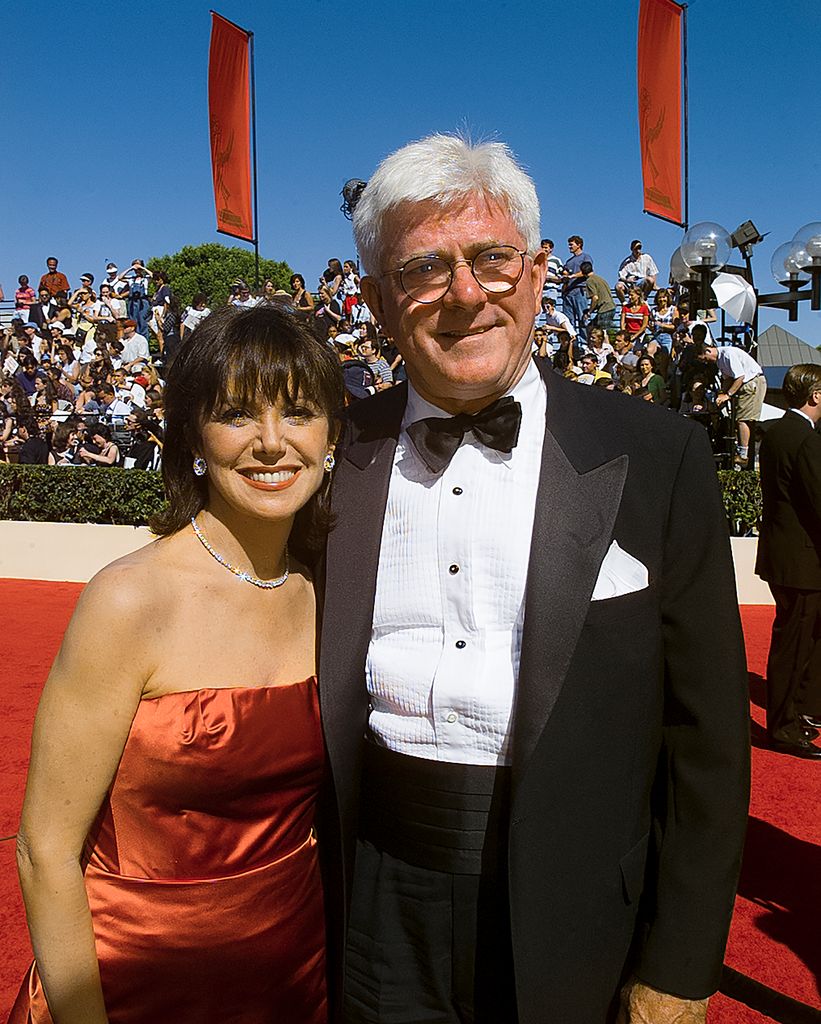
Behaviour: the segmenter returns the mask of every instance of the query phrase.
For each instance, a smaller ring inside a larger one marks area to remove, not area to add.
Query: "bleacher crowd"
[[[86,272],[74,289],[51,256],[35,291],[26,275],[20,275],[0,341],[0,460],[61,466],[92,465],[158,468],[162,457],[164,375],[188,332],[209,315],[209,297],[201,292],[183,310],[166,275],[136,259],[123,271],[110,262],[99,284]],[[687,296],[674,282],[660,287],[658,266],[634,239],[612,285],[599,274],[579,235],[568,238],[569,256],[562,262],[551,239],[542,240],[547,272],[540,312],[534,323],[533,353],[551,361],[555,370],[583,385],[604,387],[702,419],[717,446],[730,444],[737,427],[735,463],[748,464],[751,450],[749,425],[760,417],[765,388],[762,369],[746,348],[714,343],[715,312],[690,310]],[[292,274],[289,292],[268,281],[256,292],[242,279],[232,285],[229,301],[239,308],[275,302],[307,320],[340,357],[349,401],[361,400],[406,378],[402,358],[362,299],[357,262],[331,259],[311,292],[301,274]]]

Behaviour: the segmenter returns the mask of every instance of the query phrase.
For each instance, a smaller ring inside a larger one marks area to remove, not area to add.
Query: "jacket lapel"
[[[610,545],[628,468],[626,454],[596,465],[599,447],[594,426],[606,429],[606,424],[589,424],[565,388],[583,386],[562,380],[540,366],[548,387],[547,418],[528,572],[525,613],[517,699],[514,715],[512,760],[515,780],[520,779],[558,698],[582,629],[601,564]],[[545,616],[552,608],[551,629],[545,629]]]

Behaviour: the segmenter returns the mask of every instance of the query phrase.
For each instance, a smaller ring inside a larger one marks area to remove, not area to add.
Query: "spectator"
[[[180,329],[180,337],[183,341],[187,333],[195,329],[197,325],[209,315],[211,311],[207,305],[208,299],[206,293],[200,292],[193,295],[192,304],[185,310]]]
[[[69,466],[77,464],[77,453],[79,445],[79,440],[76,423],[67,420],[56,425],[53,433],[51,450],[48,454],[47,464],[54,466]]]
[[[58,408],[58,401],[55,388],[49,377],[45,374],[39,374],[34,378],[35,391],[30,397],[30,402],[35,416],[39,423],[43,424],[47,423]]]
[[[382,390],[393,385],[393,376],[391,368],[386,359],[380,354],[377,344],[370,338],[366,337],[357,343],[356,350],[360,357],[364,359],[374,376],[375,390]]]
[[[328,259],[328,265],[319,280],[319,288],[321,289],[323,285],[327,287],[332,299],[337,298],[337,292],[341,289],[344,276],[343,267],[339,260],[335,258]]]
[[[341,289],[343,299],[342,306],[344,316],[349,316],[358,299],[360,278],[357,273],[355,261],[350,260],[346,260],[343,265],[343,278]]]
[[[15,380],[22,389],[27,398],[30,399],[36,392],[36,387],[35,382],[38,376],[38,364],[33,355],[25,355],[21,361],[20,368],[15,375]]]
[[[79,448],[78,457],[82,462],[90,465],[109,466],[117,465],[120,460],[120,452],[118,447],[112,440],[111,428],[107,424],[98,422],[89,426],[88,431],[91,441],[87,441]]]
[[[294,308],[307,314],[314,310],[315,304],[313,296],[306,290],[304,278],[301,274],[293,274],[290,279],[290,285],[292,292],[292,300]]]
[[[150,306],[148,295],[148,282],[153,276],[140,259],[134,259],[130,268],[120,274],[119,279],[127,284],[128,289],[126,303],[126,311],[129,318],[134,321],[135,325],[141,336],[147,337],[149,324]]]
[[[371,311],[360,294],[358,297],[356,305],[353,306],[350,316],[352,325],[376,325],[376,322]]]
[[[705,340],[700,343],[696,351],[696,358],[701,362],[717,366],[722,382],[720,391],[716,398],[716,406],[720,408],[725,403],[735,399],[732,411],[737,431],[737,453],[735,459],[736,464],[746,466],[751,462],[749,448],[752,425],[760,420],[767,386],[762,367],[743,349],[732,346],[725,346],[720,349]]]
[[[31,417],[19,420],[17,430],[17,436],[19,444],[18,453],[18,464],[45,465],[48,461],[48,443],[41,435],[39,426],[35,418]]]
[[[651,319],[651,323],[653,338],[669,352],[672,347],[672,337],[675,331],[679,317],[679,312],[677,308],[672,302],[671,292],[666,288],[659,288],[656,293],[653,313]]]
[[[562,283],[562,261],[554,254],[554,243],[552,239],[542,238],[540,248],[545,253],[547,270],[542,294],[542,298],[551,298],[555,303],[558,298],[560,287]]]
[[[628,302],[622,307],[621,318],[621,329],[626,332],[635,350],[639,351],[648,327],[650,315],[650,311],[639,288],[631,288],[629,293]]]
[[[11,403],[7,401],[7,395],[10,394],[10,384],[4,380],[0,380],[0,461],[6,461],[6,447],[11,440],[14,431],[15,417],[12,412]]]
[[[29,278],[25,275],[20,275],[18,279],[18,287],[15,293],[15,308],[25,322],[29,319],[30,309],[37,301],[37,295],[29,283]]]
[[[610,357],[615,355],[615,351],[606,333],[601,327],[596,326],[590,328],[588,332],[588,340],[591,352],[596,356],[599,369],[605,370]]]
[[[342,311],[340,303],[333,297],[328,286],[323,283],[319,289],[319,302],[314,315],[314,323],[318,330],[320,339],[327,342],[329,329],[332,326],[338,326],[342,318]]]
[[[567,315],[577,333],[581,328],[583,315],[587,305],[586,290],[584,286],[584,276],[581,270],[581,265],[585,262],[594,263],[584,249],[583,239],[578,235],[573,235],[568,238],[568,245],[571,255],[564,266],[562,274],[563,283],[562,287],[563,305],[563,312]]]
[[[47,289],[52,296],[57,296],[58,292],[63,292],[67,296],[70,291],[70,286],[68,280],[64,274],[58,270],[58,259],[52,256],[46,259],[47,269],[47,273],[42,276],[39,283],[39,289]]]
[[[631,394],[636,395],[649,402],[665,405],[667,404],[667,394],[663,377],[656,372],[655,362],[652,356],[644,354],[639,357],[636,376],[632,383],[628,386]]]
[[[179,303],[175,295],[171,294],[162,314],[157,316],[157,336],[160,352],[164,359],[165,365],[169,366],[175,357],[181,343],[180,324],[180,310]]]
[[[609,286],[603,278],[593,272],[592,262],[586,261],[581,264],[581,269],[589,302],[584,318],[589,337],[590,328],[600,328],[606,332],[612,327],[615,311],[615,306]]]
[[[58,308],[57,303],[52,297],[47,288],[40,288],[39,291],[37,301],[30,306],[28,318],[29,322],[35,323],[41,331],[48,325],[50,320],[55,316]]]
[[[251,294],[251,288],[243,281],[238,282],[236,295],[231,299],[231,304],[238,308],[250,308],[257,305],[258,299]]]
[[[600,380],[612,381],[611,374],[601,369],[598,364],[598,360],[596,354],[592,352],[587,352],[581,355],[580,362],[582,373],[577,379],[581,383],[592,385]]]
[[[147,339],[144,335],[137,332],[137,323],[132,319],[127,319],[124,324],[122,337],[123,345],[123,366],[128,369],[138,362],[143,361],[147,362],[150,358],[149,348]]]
[[[543,324],[548,333],[548,341],[539,352],[539,356],[545,356],[550,354],[547,349],[548,344],[554,348],[561,344],[562,340],[567,339],[575,348],[577,341],[577,332],[569,317],[555,308],[555,301],[551,298],[542,298]]]
[[[620,264],[616,289],[619,299],[623,303],[631,288],[637,287],[643,296],[647,296],[655,289],[658,273],[658,269],[650,254],[642,252],[642,244],[640,240],[636,239],[631,242],[629,255]]]
[[[58,403],[66,403],[65,407],[69,407],[73,408],[75,397],[74,391],[66,379],[61,365],[56,364],[49,367],[47,374],[54,388]]]

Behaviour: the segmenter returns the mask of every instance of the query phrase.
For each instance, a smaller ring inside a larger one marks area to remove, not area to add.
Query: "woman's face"
[[[630,303],[633,306],[640,306],[642,301],[641,294],[637,289],[631,289],[629,293]]]
[[[108,298],[110,295],[110,287],[104,283],[100,288],[100,298]]]
[[[264,291],[267,296],[273,293],[275,289],[272,281],[266,280],[264,284]]]
[[[43,393],[45,390],[45,380],[38,376],[34,381],[35,390],[39,393]]]
[[[326,287],[322,287],[319,291],[320,297],[323,302],[326,303],[330,302],[331,297],[330,292]]]
[[[280,521],[292,519],[318,489],[324,478],[323,460],[331,447],[329,419],[308,400],[299,399],[292,405],[283,397],[274,405],[263,403],[251,409],[228,404],[215,410],[211,418],[202,425],[199,452],[206,460],[208,468],[209,505],[213,508],[226,505],[236,513],[255,519]]]
[[[99,434],[95,433],[92,438],[93,443],[102,449],[105,448],[108,443],[106,439]]]
[[[653,366],[652,361],[646,358],[642,358],[639,362],[639,369],[641,374],[645,376],[653,372]]]
[[[25,275],[19,276],[19,284],[21,288],[27,288],[29,284],[29,278]]]

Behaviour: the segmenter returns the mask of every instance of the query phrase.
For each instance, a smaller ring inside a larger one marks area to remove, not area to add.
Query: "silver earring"
[[[326,473],[330,473],[334,469],[335,465],[335,458],[332,449],[326,455],[323,461],[323,468]]]
[[[193,471],[195,476],[202,477],[206,475],[207,471],[207,463],[205,459],[199,456],[198,456],[193,459]]]

